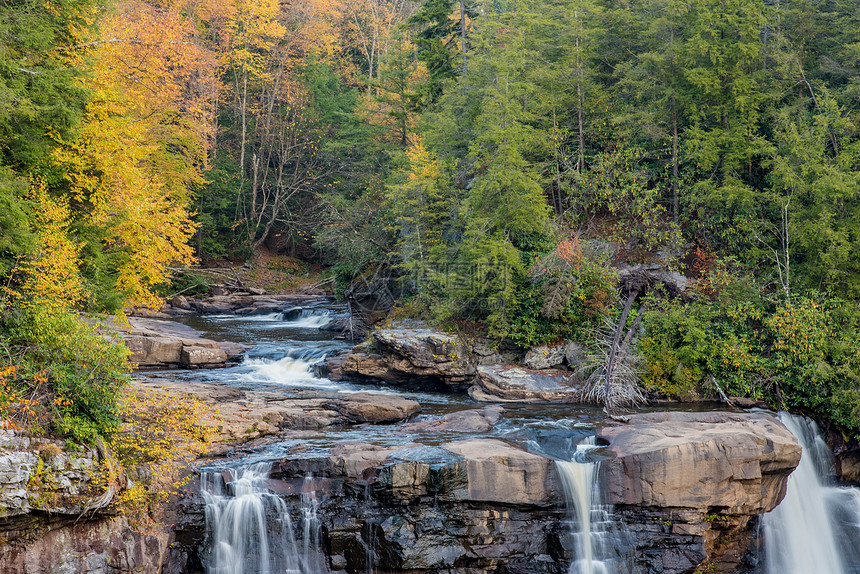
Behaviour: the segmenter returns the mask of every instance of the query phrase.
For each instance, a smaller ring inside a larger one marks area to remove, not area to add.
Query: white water
[[[302,494],[301,515],[302,538],[299,544],[288,508],[283,500],[266,488],[271,463],[261,462],[243,468],[203,473],[201,477],[201,489],[205,504],[207,535],[210,554],[207,561],[206,570],[208,574],[313,574],[325,572],[319,550],[320,524],[317,514],[318,503],[312,488],[313,478],[306,479]]]
[[[301,328],[317,328],[327,325],[331,320],[331,313],[328,311],[324,311],[320,313],[309,309],[301,311],[300,317],[290,321],[286,321],[286,325],[290,327]]]
[[[556,465],[561,478],[568,508],[572,515],[572,525],[571,529],[574,545],[575,557],[568,570],[569,574],[615,574],[625,571],[621,556],[624,551],[625,545],[620,532],[620,525],[614,522],[611,507],[601,504],[600,488],[598,482],[599,462],[585,462],[585,455],[596,448],[593,437],[588,437],[578,444],[573,461],[556,461]]]
[[[295,310],[257,315],[209,315],[208,318],[212,320],[247,323],[260,323],[272,325],[259,325],[258,328],[275,328],[286,327],[310,329],[322,327],[329,323],[333,317],[330,310],[308,309]],[[298,316],[292,319],[286,319],[287,315],[298,311]]]
[[[803,449],[800,464],[789,477],[786,496],[777,508],[762,516],[766,574],[855,574],[860,571],[860,549],[858,545],[860,533],[860,489],[834,486],[832,477],[833,459],[820,430],[813,420],[780,412],[779,418],[798,439]]]

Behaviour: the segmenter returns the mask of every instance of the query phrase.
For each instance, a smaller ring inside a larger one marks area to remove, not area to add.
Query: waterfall
[[[201,491],[204,498],[209,555],[206,569],[208,574],[314,574],[326,572],[320,551],[320,524],[317,512],[318,503],[313,487],[313,477],[305,478],[300,512],[302,531],[300,546],[287,505],[282,498],[268,490],[267,484],[271,463],[261,462],[237,469],[229,469],[223,472],[204,472],[201,476]]]
[[[623,557],[628,544],[624,539],[622,526],[614,521],[611,506],[602,505],[598,478],[599,470],[599,462],[586,462],[587,453],[597,448],[593,437],[588,437],[578,444],[572,461],[556,461],[557,469],[560,475],[568,509],[572,517],[571,532],[574,544],[575,557],[568,570],[569,574],[619,574],[627,571]]]
[[[779,418],[799,441],[803,449],[800,463],[788,480],[786,496],[779,506],[762,517],[766,574],[808,574],[817,572],[831,574],[860,574],[860,550],[856,542],[860,537],[860,489],[835,486],[832,455],[817,424],[810,419],[781,412]]]

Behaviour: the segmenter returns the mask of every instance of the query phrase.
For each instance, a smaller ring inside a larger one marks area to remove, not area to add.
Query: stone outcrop
[[[372,333],[376,352],[357,351],[348,356],[342,365],[341,372],[348,376],[378,379],[394,384],[410,383],[417,384],[441,385],[453,388],[465,388],[475,376],[476,364],[468,348],[457,336],[422,327],[399,327],[388,329],[379,329]]]
[[[469,391],[470,398],[481,402],[572,403],[580,402],[581,383],[571,378],[571,372],[556,370],[531,370],[511,365],[479,366],[477,370],[478,375]]]
[[[401,426],[401,432],[421,432],[425,431],[440,432],[483,432],[490,431],[499,420],[504,409],[496,404],[479,409],[470,409],[451,413],[424,421],[411,423]]]
[[[52,573],[57,572],[102,572],[129,571],[156,572],[165,559],[169,532],[147,535],[135,531],[123,516],[116,516],[112,506],[118,494],[126,485],[121,475],[116,482],[108,482],[101,460],[112,455],[103,443],[98,449],[80,445],[71,451],[63,441],[27,436],[11,430],[2,430],[0,434],[0,540],[0,572]]]
[[[766,414],[714,412],[699,413],[679,412],[663,412],[630,416],[628,424],[606,427],[598,430],[597,441],[606,441],[612,458],[606,461],[603,469],[608,502],[614,504],[667,507],[679,507],[732,514],[759,514],[773,509],[784,496],[787,477],[800,462],[801,448],[792,434],[776,418]]]
[[[300,494],[313,488],[319,505],[326,565],[332,572],[365,572],[370,562],[375,571],[406,572],[550,572],[562,574],[568,559],[559,540],[564,537],[562,500],[557,487],[553,461],[495,439],[472,439],[435,446],[419,445],[384,447],[362,443],[336,445],[327,456],[278,461],[271,472],[270,489],[283,495],[290,507],[298,510]],[[191,503],[186,517],[197,520],[182,523],[186,554],[193,557],[203,540],[204,528],[202,509],[197,498],[197,511]]]
[[[183,395],[191,395],[217,409],[218,415],[212,422],[217,430],[222,444],[231,446],[268,436],[275,436],[292,429],[317,429],[331,426],[360,423],[380,424],[403,421],[420,412],[420,405],[415,401],[396,396],[377,393],[361,393],[335,394],[310,391],[297,391],[290,394],[275,390],[250,390],[214,384],[187,382],[176,382],[154,377],[137,379],[133,384],[139,389],[151,392],[168,392]]]
[[[601,471],[607,502],[615,505],[615,512],[625,523],[636,548],[635,564],[639,571],[672,574],[690,572],[707,560],[712,571],[731,572],[743,570],[750,554],[756,515],[772,510],[784,497],[788,477],[800,461],[801,448],[792,434],[774,417],[761,413],[706,412],[702,413],[663,412],[630,416],[628,424],[604,427],[598,431],[598,442],[608,443]]]
[[[99,454],[96,450],[83,446],[75,451],[66,450],[64,442],[43,438],[32,438],[11,430],[0,430],[0,523],[9,526],[36,513],[45,513],[58,516],[78,516],[84,512],[101,510],[113,502],[117,489],[115,485],[102,484],[99,474]]]
[[[159,573],[163,564],[167,561],[169,532],[142,532],[130,524],[124,516],[77,521],[73,518],[42,533],[34,540],[25,544],[7,544],[0,548],[0,573],[79,573],[108,574],[123,572]]]
[[[200,337],[200,333],[189,326],[173,321],[136,317],[129,317],[130,331],[117,325],[112,332],[123,341],[131,352],[129,360],[140,368],[179,368],[219,366],[236,359],[248,348],[244,345],[227,342],[218,342]]]

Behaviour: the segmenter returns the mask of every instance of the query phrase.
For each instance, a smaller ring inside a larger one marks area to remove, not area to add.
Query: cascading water
[[[599,471],[599,462],[587,462],[586,457],[587,453],[597,448],[593,437],[588,437],[578,444],[572,461],[556,461],[556,465],[561,478],[568,508],[572,515],[572,525],[571,529],[574,545],[575,557],[568,570],[569,574],[620,574],[628,570],[623,557],[627,544],[622,533],[622,527],[613,520],[611,507],[602,504],[598,479]]]
[[[804,417],[780,413],[779,418],[800,442],[803,452],[799,467],[789,476],[786,496],[777,508],[762,517],[765,553],[765,570],[767,574],[860,574],[860,547],[856,544],[860,537],[860,489],[834,486],[832,455],[816,423]]]
[[[209,551],[206,570],[210,574],[313,574],[325,572],[318,548],[320,524],[317,515],[318,502],[312,488],[313,482],[311,478],[306,479],[302,494],[301,519],[303,534],[300,546],[286,503],[281,498],[266,488],[271,463],[261,462],[237,469],[229,469],[223,472],[204,472],[201,477],[201,489],[204,500]]]

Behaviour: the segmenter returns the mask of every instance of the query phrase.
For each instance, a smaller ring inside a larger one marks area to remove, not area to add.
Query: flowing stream
[[[812,419],[780,412],[779,418],[798,439],[804,451],[798,468],[789,476],[786,497],[777,508],[762,517],[765,552],[765,574],[860,574],[860,489],[836,486],[833,471],[833,457],[817,424]]]
[[[571,516],[571,534],[573,538],[575,555],[568,570],[569,574],[619,574],[626,571],[623,554],[626,547],[622,526],[613,519],[611,507],[602,504],[599,480],[599,461],[588,461],[588,454],[596,449],[594,436],[586,438],[578,444],[572,461],[556,461],[556,466],[562,481],[567,506]]]

